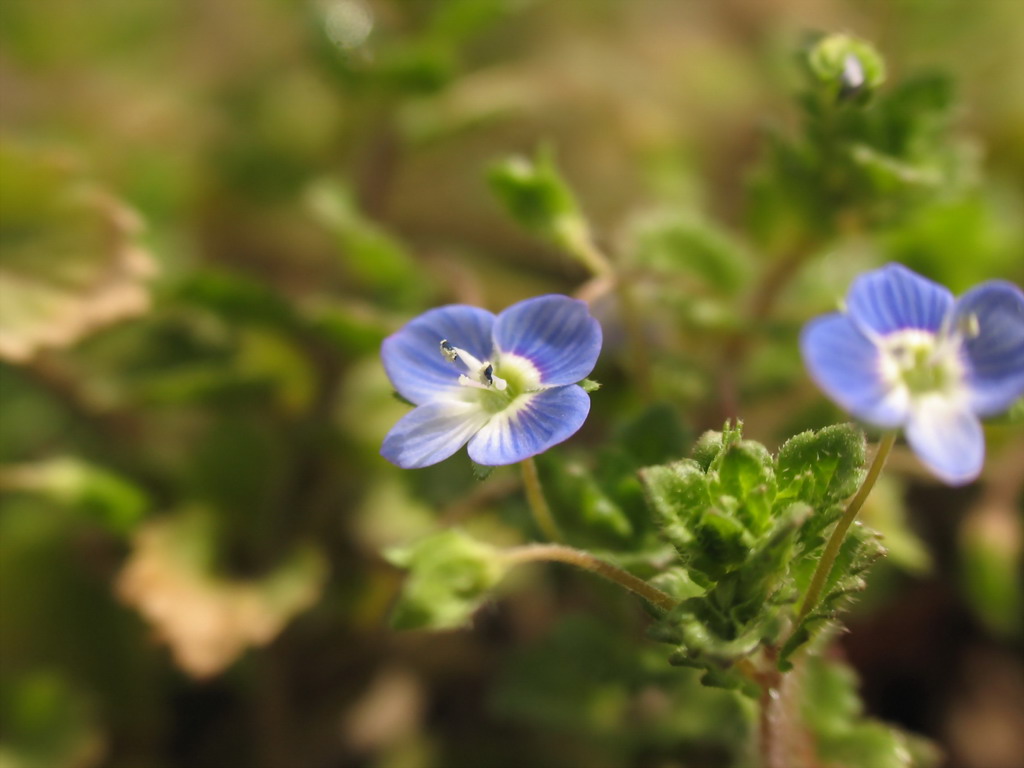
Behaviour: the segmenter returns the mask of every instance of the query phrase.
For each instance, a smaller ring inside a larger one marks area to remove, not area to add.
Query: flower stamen
[[[441,353],[448,362],[455,362],[459,360],[458,354],[453,346],[449,343],[447,339],[442,339],[440,342],[440,349]]]
[[[467,368],[468,374],[461,374],[458,381],[460,385],[479,389],[504,391],[508,383],[502,378],[494,374],[494,365],[489,361],[480,361],[470,353],[460,348],[454,346],[446,339],[441,339],[440,344],[440,352],[451,363],[460,362]]]

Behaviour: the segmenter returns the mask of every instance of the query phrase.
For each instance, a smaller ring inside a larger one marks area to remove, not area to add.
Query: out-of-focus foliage
[[[511,655],[502,668],[491,706],[504,716],[516,721],[557,728],[567,743],[562,758],[553,752],[550,759],[586,765],[604,761],[629,765],[647,751],[671,749],[684,762],[746,760],[746,746],[753,730],[753,705],[735,692],[702,688],[694,672],[666,667],[660,654],[649,648],[640,654],[627,652],[619,629],[591,617],[567,616],[546,636]]]
[[[41,462],[0,467],[0,490],[7,492],[21,492],[37,494],[88,516],[115,534],[126,534],[136,526],[149,505],[144,492],[137,486],[124,478],[104,469],[90,465],[77,459],[56,457]]]
[[[33,358],[41,348],[68,346],[97,328],[141,314],[150,306],[145,281],[154,271],[153,259],[135,243],[141,225],[135,214],[112,197],[81,179],[73,170],[74,159],[4,142],[0,146],[0,198],[3,202],[0,267],[0,358],[19,363]]]
[[[67,683],[57,674],[36,671],[32,676],[22,678],[0,691],[0,716],[4,725],[4,738],[0,742],[0,765],[16,768],[72,768],[76,766],[93,764],[103,755],[105,748],[102,737],[97,729],[94,710],[80,695],[69,689]]]
[[[305,549],[296,552],[258,580],[223,579],[211,572],[213,556],[208,517],[199,510],[148,522],[137,531],[132,551],[118,580],[118,591],[123,600],[137,609],[169,645],[179,667],[195,677],[203,678],[219,673],[250,646],[263,646],[270,642],[293,616],[307,609],[319,597],[325,565],[317,550]]]
[[[1004,635],[1020,637],[1023,631],[1019,620],[1024,612],[1024,578],[1021,574],[1022,555],[1020,514],[1011,507],[989,502],[983,502],[972,510],[965,523],[965,528],[960,541],[963,584],[973,606],[980,616],[994,631]]]
[[[863,715],[853,672],[847,666],[820,658],[811,657],[799,673],[804,696],[801,706],[801,712],[813,734],[818,752],[826,764],[886,768],[905,768],[916,765],[929,766],[938,764],[940,756],[932,745],[925,741],[898,731]]]
[[[805,682],[802,715],[824,761],[854,765],[930,755],[913,739],[863,714],[848,667],[820,654],[850,653],[871,713],[939,741],[966,768],[1014,768],[1024,750],[1010,703],[1019,693],[1021,407],[990,429],[990,465],[975,489],[939,491],[898,448],[890,480],[864,510],[894,565],[854,615],[846,638],[823,631],[857,578],[835,584],[801,629],[783,625],[808,577],[807,562],[863,463],[858,434],[834,466],[805,456],[841,417],[807,383],[793,340],[802,322],[833,306],[857,272],[896,259],[959,292],[991,276],[1024,282],[1021,2],[617,2],[613,0],[93,0],[4,0],[0,10],[0,766],[51,768],[109,765],[256,766],[754,765],[757,702],[699,681],[713,670],[671,666],[649,627],[689,634],[730,662],[746,637],[814,639],[792,657]],[[562,566],[534,566],[497,592],[493,552],[539,539],[513,471],[499,468],[479,482],[465,458],[402,474],[378,457],[381,437],[408,408],[395,399],[377,358],[380,342],[414,314],[445,302],[500,308],[545,291],[587,298],[606,335],[586,428],[537,463],[563,536],[656,585],[685,608],[657,618],[612,586]],[[646,504],[639,469],[707,493],[693,509],[666,490],[660,521]],[[963,688],[979,652],[1002,660],[987,678],[1007,687]],[[744,440],[693,437],[742,415]],[[866,530],[847,540],[846,567],[877,546]],[[469,625],[456,633],[393,632],[395,615],[407,625]],[[963,711],[977,712],[1008,741],[959,726]],[[720,665],[711,681],[737,683]]]
[[[393,624],[398,629],[430,628],[435,629],[448,629],[464,625],[469,617],[478,609],[489,590],[497,584],[504,571],[497,553],[494,549],[455,530],[448,530],[433,536],[425,538],[408,547],[392,549],[387,558],[396,565],[407,568],[410,572],[400,600],[393,610]]]

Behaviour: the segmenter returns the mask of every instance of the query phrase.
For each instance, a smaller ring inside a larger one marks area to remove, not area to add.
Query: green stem
[[[630,573],[596,557],[588,552],[558,544],[531,544],[502,551],[502,556],[508,564],[515,565],[532,562],[562,562],[594,573],[621,586],[644,599],[652,605],[666,612],[671,610],[676,606],[676,602],[672,597]]]
[[[632,285],[623,276],[613,263],[596,245],[588,227],[584,226],[567,227],[562,234],[562,243],[595,277],[608,279],[613,283],[629,345],[631,367],[639,393],[646,402],[653,398],[653,377],[638,306]]]
[[[562,536],[546,500],[540,481],[535,461],[531,456],[521,462],[523,483],[527,499],[535,522],[545,537],[552,541],[561,542]]]
[[[594,243],[589,227],[582,219],[568,219],[558,229],[556,234],[563,247],[579,260],[595,277],[614,278],[616,274],[616,269],[608,258]]]
[[[882,437],[863,483],[849,503],[833,531],[815,571],[799,612],[797,624],[803,621],[818,602],[826,580],[832,569],[846,534],[871,491],[884,466],[896,439],[896,432],[888,432]]]

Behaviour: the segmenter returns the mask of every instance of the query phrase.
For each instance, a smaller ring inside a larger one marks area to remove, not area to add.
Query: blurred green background
[[[560,520],[584,544],[623,553],[645,523],[630,465],[683,456],[694,434],[740,414],[748,435],[775,447],[795,430],[842,420],[803,374],[794,340],[803,321],[832,307],[857,272],[896,259],[959,292],[985,278],[1024,279],[1024,2],[943,0],[3,0],[0,12],[0,768],[446,766],[749,766],[752,705],[727,692],[705,689],[644,638],[645,615],[611,586],[555,568],[530,571],[461,633],[394,633],[387,618],[403,577],[379,552],[455,522],[499,543],[534,537],[514,471],[474,481],[464,455],[427,470],[400,472],[377,455],[382,437],[407,408],[393,398],[376,353],[383,338],[424,308],[457,301],[497,309],[540,292],[583,292],[604,324],[606,340],[591,417],[583,431],[542,465]],[[891,550],[832,653],[857,667],[868,712],[938,741],[952,767],[1015,768],[1024,752],[1021,581],[1023,442],[1019,414],[988,429],[990,459],[981,481],[963,490],[940,487],[899,451],[866,513]],[[488,186],[487,170],[511,154],[531,156],[543,145],[551,150],[601,245],[635,283],[654,372],[652,393],[638,393],[614,302],[574,259],[512,220]],[[888,65],[877,108],[891,120],[846,126],[877,138],[858,155],[868,181],[854,189],[840,170],[818,174],[799,140],[808,123],[794,95],[805,87],[800,57],[813,33],[839,31],[872,41]],[[598,466],[625,480],[613,490]]]

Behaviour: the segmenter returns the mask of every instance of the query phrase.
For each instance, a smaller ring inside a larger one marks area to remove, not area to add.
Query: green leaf
[[[281,295],[268,285],[242,273],[221,268],[204,268],[193,271],[178,284],[176,298],[188,304],[205,308],[221,317],[236,323],[267,325],[283,330],[293,330],[298,327],[297,317],[293,308]]]
[[[72,457],[65,457],[27,464],[0,466],[0,490],[40,494],[59,503],[75,508],[98,521],[111,532],[121,535],[130,533],[151,503],[142,489],[127,479],[115,473]]]
[[[706,589],[692,580],[686,568],[679,567],[669,567],[648,581],[651,585],[667,593],[676,600],[680,602],[705,594]]]
[[[358,357],[377,352],[388,331],[384,319],[368,312],[350,302],[331,297],[319,296],[304,302],[300,308],[302,319],[312,333],[335,347],[348,359]]]
[[[699,463],[703,470],[707,471],[714,459],[718,457],[721,451],[742,438],[742,421],[737,421],[732,424],[726,423],[721,432],[710,430],[704,433],[697,441],[693,449],[692,458]]]
[[[504,575],[504,566],[496,550],[456,529],[451,529],[433,535],[407,546],[390,549],[384,554],[391,563],[410,570],[401,595],[392,615],[392,625],[397,629],[448,629],[464,626]]]
[[[695,667],[709,671],[726,667],[754,653],[762,642],[762,625],[756,622],[741,627],[732,622],[726,615],[712,607],[714,596],[709,593],[707,598],[698,597],[685,601],[653,624],[647,633],[653,640],[677,646],[668,659],[674,665]]]
[[[684,559],[688,559],[695,537],[688,521],[695,512],[701,512],[711,504],[707,480],[699,464],[690,459],[667,465],[648,467],[639,472],[648,502],[665,539],[674,546]]]
[[[691,523],[694,530],[694,545],[691,549],[687,561],[691,568],[705,574],[714,579],[721,578],[727,573],[742,565],[748,556],[755,539],[747,527],[734,514],[711,506],[695,521]]]
[[[861,480],[866,456],[865,438],[860,430],[848,423],[800,433],[789,440],[780,448],[776,464],[779,497],[798,499],[816,508],[847,498],[855,492]]]
[[[470,463],[473,476],[476,480],[481,481],[486,480],[493,472],[495,468],[494,466],[479,464],[471,460]],[[404,399],[399,396],[399,399]]]
[[[601,384],[593,379],[587,378],[579,382],[579,385],[585,392],[590,393],[597,391],[601,388]]]
[[[492,166],[488,174],[488,179],[492,190],[508,212],[519,224],[528,230],[545,238],[561,243],[566,232],[582,224],[582,218],[574,195],[554,164],[552,153],[549,149],[541,148],[533,160],[520,156],[510,157]]]
[[[865,588],[864,573],[877,560],[885,554],[885,550],[880,543],[876,534],[856,523],[847,534],[841,545],[834,564],[824,585],[817,605],[811,607],[809,614],[794,629],[791,635],[782,648],[779,655],[779,665],[781,669],[789,669],[789,659],[796,650],[814,638],[854,596]],[[801,579],[801,594],[808,585]]]
[[[348,275],[376,297],[384,306],[405,307],[417,307],[428,296],[432,282],[417,262],[397,239],[359,211],[349,189],[339,182],[325,178],[310,186],[306,195],[308,209],[316,220],[335,236]]]
[[[732,443],[718,455],[710,467],[716,481],[711,494],[726,494],[736,499],[739,504],[738,513],[746,526],[757,534],[768,527],[776,492],[776,484],[772,457],[762,444],[745,440]]]
[[[627,539],[633,532],[633,527],[629,518],[622,509],[601,487],[593,476],[588,473],[580,477],[580,511],[583,519],[587,526],[599,532],[605,532],[619,540]]]
[[[788,508],[775,527],[770,536],[763,538],[736,575],[737,585],[734,600],[733,616],[739,621],[745,623],[753,620],[769,603],[794,602],[796,593],[790,571],[795,546],[800,527],[811,514],[811,510],[803,504],[795,504]]]
[[[580,208],[572,191],[554,164],[553,154],[548,147],[540,147],[533,161],[519,156],[506,159],[493,166],[488,173],[488,179],[492,190],[514,220],[529,231],[553,244],[578,261],[592,274],[606,274],[609,269],[607,261],[594,245],[590,227]]]
[[[594,472],[583,461],[548,453],[539,463],[542,479],[550,501],[554,508],[565,510],[560,516],[560,524],[564,525],[566,536],[578,546],[619,548],[633,543],[634,523],[622,505],[629,502],[629,492],[620,485],[631,480],[635,486],[633,466],[612,466],[605,460],[602,472]]]
[[[692,275],[714,292],[733,296],[748,282],[752,269],[750,255],[727,231],[695,214],[665,211],[647,215],[635,221],[628,234],[629,242],[627,249],[633,262],[642,267],[672,276],[683,274]]]
[[[698,464],[703,471],[707,471],[713,462],[723,450],[725,443],[723,432],[713,431],[707,431],[699,437],[692,451],[693,458]]]

